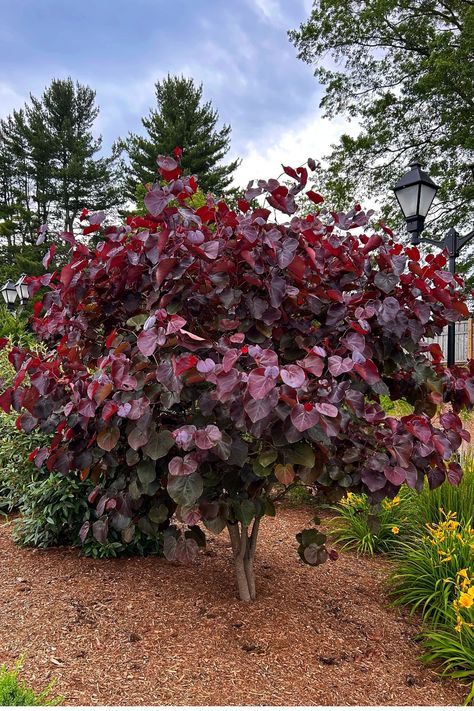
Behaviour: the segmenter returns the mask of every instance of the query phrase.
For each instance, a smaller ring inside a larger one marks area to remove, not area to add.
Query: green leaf
[[[159,432],[152,432],[149,440],[143,447],[143,452],[151,459],[155,461],[165,456],[176,443],[169,430],[163,430]]]
[[[277,457],[277,450],[267,450],[260,453],[258,457],[258,461],[261,466],[265,468],[270,466],[274,462],[276,461]]]
[[[206,528],[216,535],[220,534],[226,526],[227,523],[225,518],[221,517],[217,517],[213,519],[204,519],[203,522]]]
[[[135,316],[128,319],[126,323],[127,325],[135,328],[135,330],[139,330],[144,324],[146,321],[148,317],[146,314],[139,314]]]
[[[298,442],[290,448],[285,448],[284,452],[287,460],[291,463],[300,465],[311,468],[315,466],[315,456],[312,448],[307,442]]]
[[[254,460],[252,464],[252,468],[255,475],[261,478],[263,478],[267,477],[272,473],[272,469],[264,467],[259,461],[260,460]]]
[[[153,482],[156,478],[156,466],[154,462],[149,460],[145,460],[139,464],[137,468],[138,478],[142,484],[149,484]]]
[[[276,513],[275,505],[273,501],[271,499],[267,498],[266,498],[264,502],[264,514],[271,517],[275,517]]]
[[[228,461],[227,459],[228,464],[237,466],[242,468],[248,460],[248,446],[240,437],[236,437],[233,441],[231,447],[230,455]]]
[[[121,531],[121,536],[123,541],[128,544],[132,542],[135,532],[135,525],[133,524],[126,528]]]
[[[137,452],[132,449],[128,449],[126,453],[126,461],[128,466],[133,466],[137,464],[140,460],[140,456],[138,452]]]
[[[159,504],[154,506],[149,509],[148,515],[151,521],[158,524],[165,522],[169,518],[170,514],[167,507],[163,504]]]
[[[249,526],[255,517],[256,513],[256,507],[255,503],[251,500],[247,499],[232,502],[232,506],[236,517],[244,526]]]
[[[188,476],[170,476],[168,482],[167,490],[172,499],[178,504],[184,506],[192,506],[199,498],[203,491],[203,480],[199,473],[196,472]]]
[[[327,537],[316,529],[306,529],[295,535],[298,541],[304,548],[312,544],[321,545],[325,543]]]
[[[142,493],[136,481],[131,481],[130,485],[129,486],[129,492],[132,499],[136,501],[137,500],[141,497]]]

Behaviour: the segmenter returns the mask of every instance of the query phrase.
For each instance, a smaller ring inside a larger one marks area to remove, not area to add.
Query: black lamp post
[[[407,230],[410,234],[412,244],[428,243],[437,247],[442,250],[446,249],[449,257],[449,271],[454,275],[456,270],[456,260],[462,247],[474,237],[474,230],[462,237],[454,228],[449,229],[444,238],[440,240],[435,240],[428,238],[421,238],[420,234],[424,228],[424,221],[439,187],[432,180],[428,174],[422,170],[420,162],[416,161],[409,165],[411,170],[402,177],[393,188],[403,214],[407,224]],[[455,324],[451,322],[448,326],[448,342],[447,363],[448,367],[455,364]]]
[[[4,286],[0,290],[4,299],[6,304],[9,311],[14,311],[14,304],[18,295],[16,285],[9,279]]]

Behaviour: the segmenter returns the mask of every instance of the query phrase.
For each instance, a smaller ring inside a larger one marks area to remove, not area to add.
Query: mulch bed
[[[388,563],[344,554],[336,561],[313,569],[298,562],[294,534],[308,523],[314,512],[281,507],[276,518],[263,520],[257,563],[258,600],[252,604],[240,603],[236,598],[227,536],[213,537],[195,565],[186,567],[155,558],[96,561],[80,557],[76,549],[24,550],[13,545],[8,526],[0,527],[0,662],[11,663],[25,653],[24,677],[38,690],[54,677],[58,680],[55,691],[62,694],[69,705],[459,705],[466,694],[466,686],[441,678],[417,661],[420,650],[414,640],[418,627],[404,612],[389,607],[384,589]]]

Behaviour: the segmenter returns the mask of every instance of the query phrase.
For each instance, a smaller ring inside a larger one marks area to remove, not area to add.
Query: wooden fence
[[[455,329],[455,363],[463,363],[474,357],[474,320],[471,318],[465,321],[456,322]],[[439,343],[444,355],[445,361],[447,354],[447,347],[448,329],[446,326],[442,334],[432,339],[426,339],[430,342],[434,342]]]

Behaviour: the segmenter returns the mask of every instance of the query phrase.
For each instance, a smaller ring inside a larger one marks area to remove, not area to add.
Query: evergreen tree
[[[31,150],[30,156],[35,166],[41,198],[50,197],[53,207],[53,215],[60,219],[65,230],[72,231],[74,220],[84,206],[93,209],[104,209],[119,204],[121,197],[116,172],[116,154],[106,158],[98,158],[96,154],[101,150],[102,138],[95,139],[91,130],[100,110],[95,104],[95,91],[69,78],[65,80],[53,80],[40,99],[31,97],[31,106],[27,107],[27,134]],[[46,175],[42,174],[46,165]]]
[[[230,185],[233,173],[239,164],[238,160],[225,164],[220,163],[229,150],[231,128],[228,124],[217,130],[218,113],[209,102],[202,102],[203,86],[196,86],[192,79],[168,75],[163,81],[155,83],[157,108],[151,110],[148,116],[142,119],[142,123],[147,133],[146,137],[130,134],[123,142],[130,159],[130,165],[128,171],[127,190],[130,197],[135,198],[137,184],[142,185],[156,180],[157,170],[156,158],[159,154],[170,155],[175,147],[180,147],[183,151],[181,162],[184,174],[193,174],[199,177],[201,189],[215,193],[221,193]]]
[[[95,103],[95,91],[69,78],[64,80],[54,80],[39,98],[32,96],[23,109],[14,111],[0,122],[0,255],[11,276],[25,271],[30,274],[42,273],[41,261],[46,245],[36,247],[38,226],[47,222],[53,230],[73,231],[74,221],[84,206],[90,210],[103,209],[119,205],[124,197],[120,176],[122,166],[116,148],[109,157],[98,157],[102,138],[94,138],[92,128],[99,111]]]

